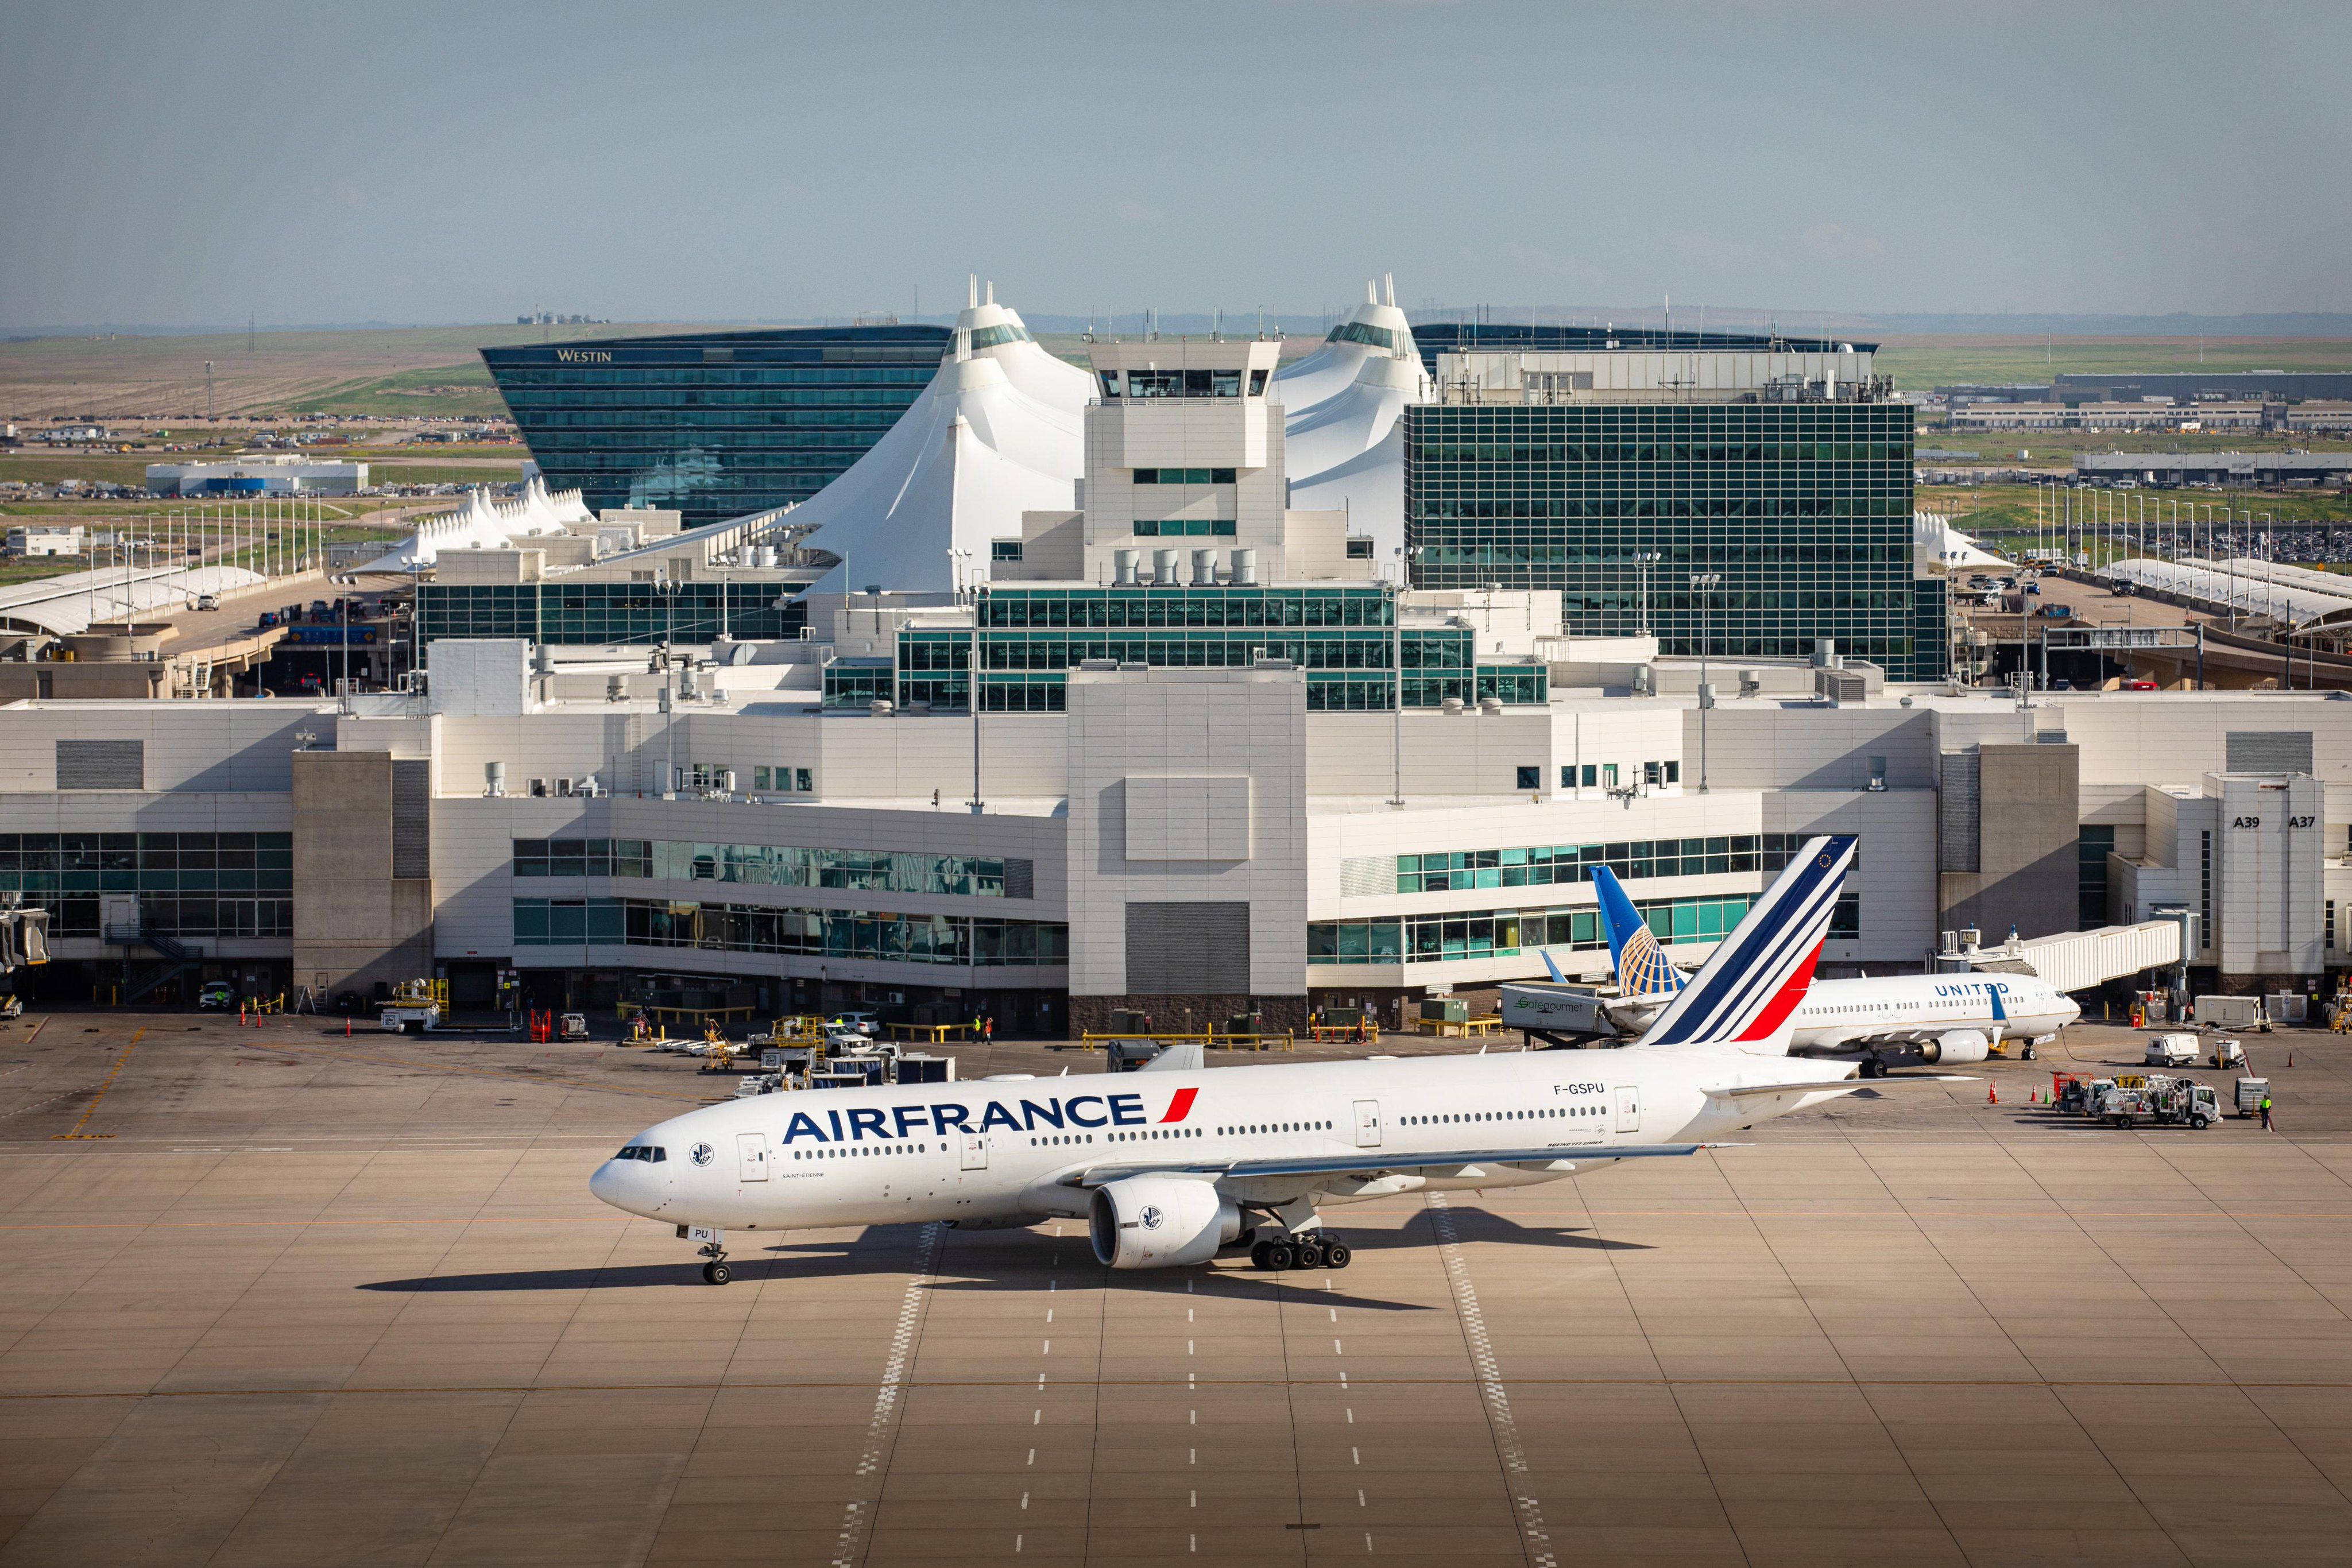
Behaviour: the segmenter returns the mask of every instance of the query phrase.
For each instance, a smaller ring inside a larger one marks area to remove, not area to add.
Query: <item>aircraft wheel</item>
[[[1352,1260],[1352,1250],[1346,1243],[1335,1240],[1327,1244],[1324,1249],[1324,1261],[1327,1268],[1336,1270],[1346,1269]]]
[[[704,1265],[702,1274],[706,1282],[714,1285],[726,1285],[731,1279],[731,1270],[725,1262],[714,1260]]]
[[[1277,1242],[1267,1244],[1265,1268],[1272,1271],[1279,1272],[1290,1270],[1297,1260],[1294,1249],[1289,1244]]]
[[[2037,1060],[2036,1048],[2030,1043],[2021,1049],[2021,1059],[2024,1061],[2032,1061]]]
[[[1310,1270],[1322,1267],[1325,1260],[1325,1253],[1323,1248],[1312,1240],[1301,1240],[1295,1248],[1295,1266],[1303,1270]]]
[[[1254,1268],[1262,1270],[1271,1268],[1269,1259],[1270,1244],[1265,1242],[1257,1242],[1253,1245],[1250,1253],[1250,1261]]]

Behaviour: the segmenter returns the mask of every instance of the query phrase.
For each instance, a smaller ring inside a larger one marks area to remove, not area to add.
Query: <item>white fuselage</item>
[[[1955,1030],[1977,1030],[1992,1039],[2040,1040],[2077,1020],[2081,1009],[2072,998],[2044,980],[2022,976],[1975,972],[1959,974],[1904,976],[1815,981],[1793,1014],[1792,1052],[1862,1050],[1874,1044],[1928,1040]]]
[[[631,1213],[680,1225],[770,1229],[939,1220],[998,1221],[1087,1213],[1090,1196],[1079,1176],[1200,1167],[1229,1198],[1254,1205],[1360,1200],[1400,1192],[1502,1186],[1553,1180],[1609,1163],[1611,1147],[1700,1142],[1841,1092],[1850,1065],[1802,1063],[1699,1048],[1607,1053],[1564,1051],[1295,1064],[777,1093],[703,1107],[646,1129],[629,1146],[660,1151],[660,1159],[614,1157],[591,1178],[594,1196]],[[1542,1150],[1547,1158],[1381,1174],[1382,1155],[1454,1151]],[[1360,1156],[1349,1174],[1216,1174],[1234,1162]],[[1732,1101],[1709,1092],[1743,1084],[1788,1084],[1785,1092]]]

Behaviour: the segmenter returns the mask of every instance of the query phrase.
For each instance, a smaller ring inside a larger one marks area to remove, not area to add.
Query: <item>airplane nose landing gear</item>
[[[682,1226],[678,1228],[681,1234],[704,1244],[698,1249],[698,1255],[707,1260],[701,1270],[704,1281],[711,1285],[724,1285],[731,1281],[731,1270],[725,1260],[726,1255],[723,1244],[723,1232],[714,1228]]]

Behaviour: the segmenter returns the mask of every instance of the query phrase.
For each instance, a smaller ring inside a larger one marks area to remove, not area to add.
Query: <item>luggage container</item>
[[[2262,1101],[2269,1092],[2268,1078],[2242,1076],[2235,1080],[2235,1112],[2240,1118],[2252,1118],[2259,1113]]]

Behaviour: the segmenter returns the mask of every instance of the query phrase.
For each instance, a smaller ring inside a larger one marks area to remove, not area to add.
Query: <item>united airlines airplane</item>
[[[1388,1059],[1205,1070],[1168,1056],[1135,1075],[1043,1078],[1014,1074],[957,1084],[884,1087],[751,1097],[696,1110],[645,1130],[593,1175],[591,1193],[622,1210],[672,1224],[701,1246],[707,1281],[728,1281],[724,1232],[940,1220],[969,1228],[1026,1227],[1056,1217],[1086,1219],[1097,1260],[1115,1270],[1197,1265],[1245,1244],[1259,1269],[1346,1268],[1350,1249],[1322,1228],[1320,1207],[1403,1193],[1526,1186],[1587,1173],[1628,1158],[1687,1156],[1725,1134],[1861,1088],[1852,1063],[1799,1061],[1782,1054],[1851,860],[1853,840],[1814,839],[1660,1016],[1652,1033],[1675,1043],[1659,1049]]]
[[[1894,1065],[1963,1065],[1986,1061],[1992,1044],[2006,1038],[2041,1044],[2080,1018],[2080,1006],[2052,984],[2028,975],[1974,973],[1815,980],[1796,1008],[1788,1049],[1791,1053],[1855,1058],[1864,1077],[1883,1076]],[[1639,1043],[1663,1042],[1658,1022],[1686,978],[1673,967],[1614,875],[1603,865],[1592,873],[1622,995],[1609,1005],[1612,1020],[1642,1032]]]

